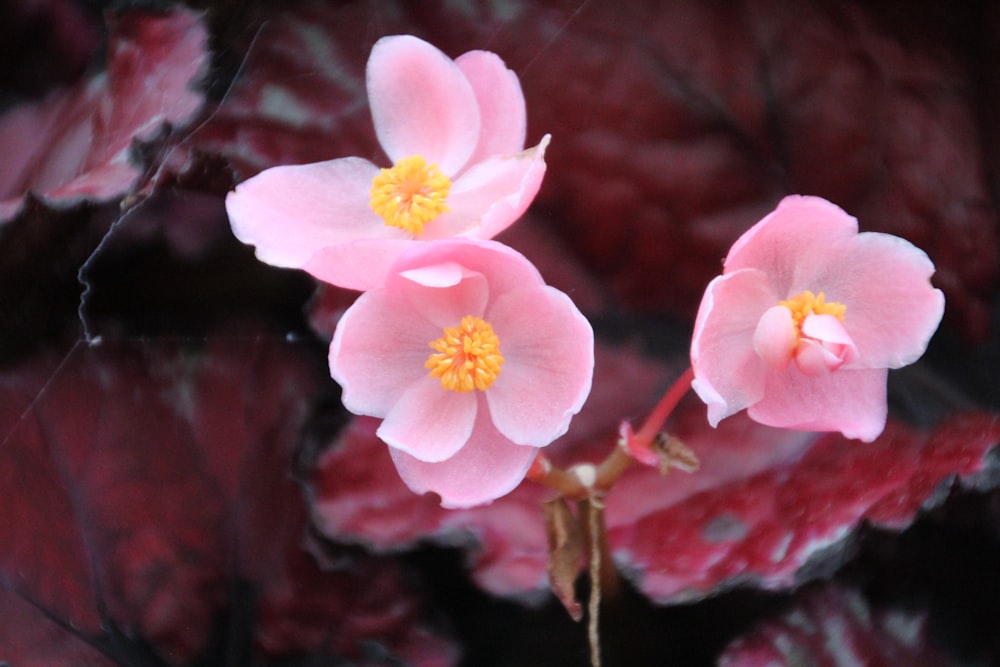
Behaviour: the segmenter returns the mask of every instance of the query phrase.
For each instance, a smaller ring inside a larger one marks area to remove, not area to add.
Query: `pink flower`
[[[274,167],[239,185],[225,200],[234,233],[243,242],[255,245],[258,259],[277,266],[303,268],[319,279],[344,287],[362,290],[380,286],[394,259],[416,242],[459,236],[489,239],[510,225],[525,211],[539,189],[545,169],[543,158],[548,136],[536,147],[524,151],[526,116],[524,98],[517,78],[494,53],[472,50],[453,61],[436,48],[414,36],[384,36],[374,46],[367,65],[367,87],[376,135],[394,166],[385,170],[360,157],[349,157],[312,164]]]
[[[925,253],[901,238],[879,233],[857,233],[857,220],[836,206],[818,197],[789,196],[734,244],[725,261],[723,274],[709,284],[697,315],[691,352],[695,391],[707,403],[709,422],[714,426],[724,418],[746,408],[752,419],[771,426],[818,431],[841,431],[845,436],[870,441],[883,431],[887,414],[886,393],[887,369],[909,365],[922,355],[942,316],[945,297],[929,283],[935,268]]]
[[[539,449],[563,434],[589,393],[593,368],[593,334],[590,325],[566,295],[546,285],[533,265],[519,253],[497,242],[466,239],[453,239],[413,246],[393,264],[383,287],[363,293],[339,320],[330,349],[330,373],[343,387],[343,403],[352,413],[384,419],[376,434],[389,445],[392,458],[404,482],[417,493],[436,491],[445,507],[465,507],[489,502],[510,491],[521,481]]]

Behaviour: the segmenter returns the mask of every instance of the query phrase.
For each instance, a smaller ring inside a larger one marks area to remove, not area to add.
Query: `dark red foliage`
[[[352,567],[326,572],[302,549],[307,517],[299,490],[288,473],[309,397],[317,391],[320,379],[310,350],[285,343],[221,340],[201,346],[106,344],[91,348],[79,344],[46,384],[52,365],[32,362],[4,370],[2,388],[4,439],[0,448],[0,488],[4,488],[0,534],[0,656],[14,664],[182,664],[198,658],[213,664],[238,664],[304,654],[365,658],[365,642],[378,643],[413,664],[444,665],[454,662],[455,649],[416,622],[420,606],[395,564],[346,551],[341,558]]]
[[[50,86],[70,83],[78,78],[91,59],[100,39],[100,27],[97,15],[71,0],[35,0],[28,2],[8,2],[0,5],[0,87],[5,95],[13,98],[43,95]]]
[[[776,667],[808,664],[817,667],[834,667],[838,665],[906,665],[914,667],[944,667],[961,663],[948,657],[932,644],[923,615],[909,610],[873,609],[858,592],[830,587],[811,592],[789,613],[780,619],[767,622],[751,634],[732,643],[719,659],[719,667]]]
[[[83,202],[101,202],[123,196],[136,184],[146,165],[135,152],[138,144],[153,142],[172,125],[182,125],[191,120],[202,104],[203,96],[197,87],[208,61],[207,36],[199,14],[179,9],[165,15],[129,12],[111,20],[106,70],[69,88],[54,91],[39,102],[28,102],[14,107],[0,118],[0,141],[6,158],[0,163],[0,222],[5,222],[22,212],[26,195],[33,195],[56,209]]]

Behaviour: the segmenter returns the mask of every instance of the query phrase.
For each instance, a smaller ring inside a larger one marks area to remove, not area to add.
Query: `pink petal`
[[[832,203],[817,197],[793,195],[783,199],[774,211],[748,230],[732,247],[725,261],[724,273],[730,273],[743,268],[756,268],[767,272],[775,291],[786,299],[805,289],[818,293],[823,287],[813,287],[815,272],[831,264],[830,248],[842,240],[855,238],[857,232],[857,220]],[[836,300],[835,295],[827,294],[828,299]]]
[[[465,270],[466,274],[459,282],[451,286],[435,287],[421,285],[406,277],[414,271],[407,271],[391,277],[387,283],[387,289],[397,291],[401,297],[408,300],[410,308],[435,327],[436,334],[424,342],[428,344],[442,335],[444,328],[457,326],[463,317],[469,315],[481,317],[485,310],[489,294],[489,287],[485,278],[479,273]],[[440,267],[440,265],[426,268]]]
[[[503,244],[491,241],[466,238],[451,238],[428,243],[417,244],[400,257],[392,271],[401,273],[412,269],[445,262],[455,262],[482,274],[489,285],[491,299],[507,291],[535,285],[540,286],[546,284],[538,271],[522,254]]]
[[[457,286],[464,278],[482,275],[472,271],[455,262],[446,262],[438,264],[400,271],[400,276],[412,282],[422,286],[439,288]]]
[[[454,182],[448,198],[449,212],[428,224],[422,237],[426,240],[462,235],[486,239],[491,238],[508,227],[523,215],[537,194],[546,170],[544,154],[550,138],[547,134],[538,146],[515,154],[502,155],[490,158],[473,166]]]
[[[767,374],[765,395],[760,401],[749,407],[748,413],[751,418],[763,424],[783,428],[819,431],[839,431],[849,438],[855,438],[868,442],[873,440],[884,430],[887,413],[886,392],[887,369],[840,370],[817,377],[806,377],[792,364],[786,371],[771,371]]]
[[[759,321],[753,335],[753,346],[755,351],[767,365],[779,369],[786,368],[791,359],[799,340],[798,333],[794,323],[791,311],[786,307],[776,304],[764,312]]]
[[[494,301],[486,315],[497,334],[505,361],[497,380],[485,393],[495,427],[506,437],[518,444],[543,447],[566,432],[572,417],[580,410],[590,391],[593,369],[593,332],[589,323],[566,295],[549,286],[508,292]]]
[[[457,392],[443,388],[439,379],[430,377],[426,372],[424,377],[408,386],[398,401],[390,410],[377,431],[377,435],[392,448],[406,453],[422,461],[432,463],[450,458],[464,446],[472,433],[477,412],[478,392]]]
[[[803,374],[810,377],[817,377],[835,371],[843,365],[845,357],[836,350],[832,350],[821,342],[812,339],[802,338],[795,352],[795,360],[799,371]]]
[[[240,241],[256,246],[256,254],[260,260],[276,266],[299,268],[307,264],[315,252],[321,248],[362,238],[404,238],[410,236],[401,230],[386,226],[369,206],[369,192],[378,168],[366,160],[354,157],[304,165],[281,166],[266,170],[239,185],[226,197],[226,205],[233,231]]]
[[[934,271],[934,265],[924,252],[903,239],[889,235],[869,232],[860,234],[850,243],[840,244],[844,249],[836,251],[836,262],[818,287],[826,292],[827,299],[839,301],[847,306],[844,324],[858,350],[857,367],[882,367],[897,368],[912,363],[922,355],[942,316],[944,308],[944,294],[931,285],[930,279]]]
[[[479,106],[481,122],[479,142],[469,160],[469,164],[475,164],[491,156],[519,152],[524,148],[526,129],[526,117],[525,100],[517,75],[507,67],[501,58],[494,53],[485,51],[470,51],[456,59],[455,63],[468,80],[471,85]]]
[[[438,49],[424,41],[409,35],[382,37],[373,47],[367,68],[367,88],[377,137],[390,159],[395,162],[404,157],[419,154],[431,163],[436,163],[445,174],[454,175],[467,163],[478,141],[481,126],[479,109],[471,84],[454,62]]]
[[[795,352],[796,363],[804,374],[813,376],[833,371],[853,361],[857,356],[857,349],[838,317],[831,315],[809,314],[802,323],[803,337],[798,348]]]
[[[763,314],[780,300],[773,292],[768,275],[759,270],[743,269],[714,279],[707,288],[696,319],[691,349],[691,359],[696,378],[691,387],[708,404],[708,420],[714,427],[722,419],[749,406],[762,398],[764,390],[765,367],[753,346],[754,335]]]
[[[352,413],[383,418],[411,384],[429,376],[424,364],[432,350],[426,345],[441,336],[441,331],[411,307],[404,297],[381,290],[374,290],[361,295],[344,313],[338,322],[330,348],[329,359],[331,375],[343,388],[342,403]]]
[[[516,445],[499,433],[490,421],[488,410],[480,409],[473,432],[466,445],[451,458],[437,463],[426,463],[390,447],[392,458],[401,478],[413,492],[420,494],[434,492],[441,496],[441,506],[448,508],[463,508],[489,503],[513,490],[523,479],[537,452],[535,448]]]
[[[420,242],[411,239],[369,238],[335,244],[318,249],[301,268],[302,268],[318,279],[347,289],[363,291],[383,286],[393,264],[406,250]]]

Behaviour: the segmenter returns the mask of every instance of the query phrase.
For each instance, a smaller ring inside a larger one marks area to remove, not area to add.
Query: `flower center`
[[[370,207],[384,219],[386,225],[403,229],[414,234],[420,234],[425,224],[447,211],[446,201],[451,185],[450,179],[434,164],[428,164],[421,155],[413,155],[400,160],[391,168],[382,170],[374,178],[371,190]]]
[[[833,315],[843,323],[846,305],[838,302],[826,302],[823,291],[816,295],[807,290],[802,292],[787,300],[781,301],[778,305],[784,306],[791,312],[794,325],[801,336],[803,322],[809,314],[823,315]]]
[[[430,376],[440,378],[441,385],[446,389],[461,392],[467,392],[473,389],[485,390],[493,384],[499,373],[504,360],[499,349],[499,341],[490,324],[482,319],[470,315],[463,318],[458,326],[445,328],[443,337],[429,343],[430,347],[438,351],[428,356],[425,367],[431,370]]]

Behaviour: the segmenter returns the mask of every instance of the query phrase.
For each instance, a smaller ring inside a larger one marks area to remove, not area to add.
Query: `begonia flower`
[[[709,284],[697,315],[691,350],[693,388],[707,405],[711,425],[743,409],[757,422],[777,427],[819,431],[840,431],[847,437],[871,441],[883,431],[887,414],[886,387],[888,369],[913,364],[923,353],[942,317],[945,296],[929,282],[935,268],[927,255],[904,239],[883,233],[858,232],[857,220],[830,202],[817,197],[789,196],[734,244],[725,260],[723,273]]]
[[[376,135],[393,166],[382,169],[362,157],[347,157],[312,164],[272,167],[239,185],[225,200],[234,233],[242,242],[255,245],[258,259],[276,266],[302,268],[317,278],[342,287],[361,290],[379,286],[392,262],[407,248],[418,242],[458,236],[489,239],[520,218],[538,191],[545,169],[544,156],[548,135],[535,147],[524,151],[526,117],[524,98],[518,79],[495,53],[472,50],[453,60],[433,46],[411,35],[382,37],[374,46],[367,65],[366,82]]]
[[[445,507],[465,507],[489,502],[511,491],[524,477],[538,450],[563,434],[589,394],[594,360],[592,327],[565,294],[545,284],[537,270],[525,257],[501,243],[470,239],[449,239],[430,244],[418,244],[401,255],[391,268],[383,287],[363,293],[339,320],[330,349],[330,374],[343,387],[342,402],[352,413],[384,419],[376,433],[387,444],[403,481],[416,493],[437,492]]]

